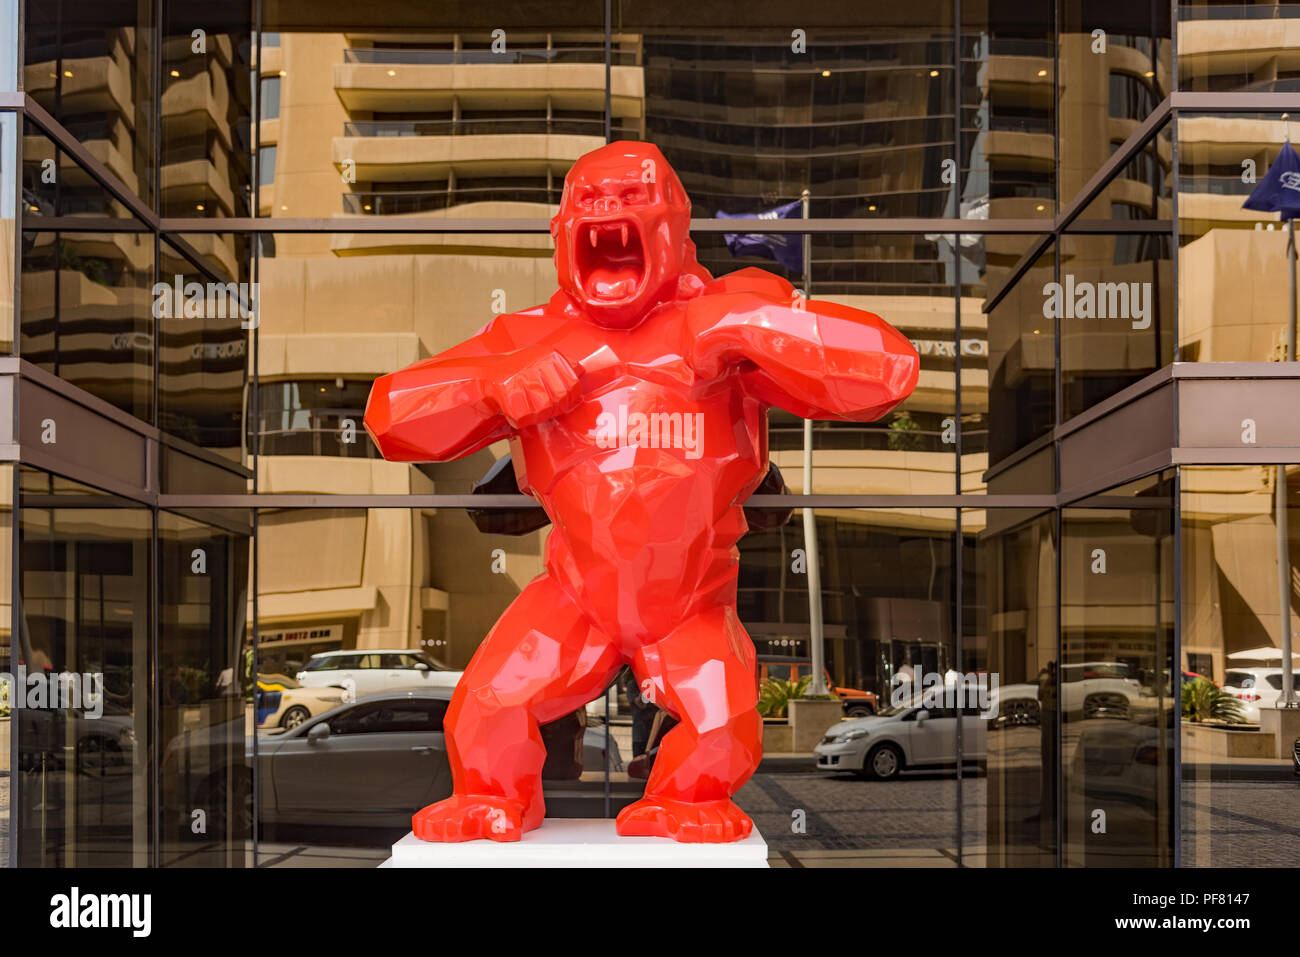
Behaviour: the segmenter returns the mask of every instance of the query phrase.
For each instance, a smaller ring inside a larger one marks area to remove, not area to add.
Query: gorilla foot
[[[662,797],[647,796],[624,808],[617,816],[616,829],[621,836],[653,836],[668,837],[683,843],[725,843],[743,840],[750,835],[753,825],[751,818],[730,799],[693,803]]]
[[[521,840],[523,833],[536,827],[538,823],[525,821],[525,808],[518,802],[502,797],[487,795],[454,795],[418,811],[412,818],[413,833],[419,839],[432,842],[459,842],[485,838],[503,842]]]

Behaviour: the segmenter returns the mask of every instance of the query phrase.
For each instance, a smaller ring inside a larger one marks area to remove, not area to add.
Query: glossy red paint
[[[517,840],[545,817],[540,774],[546,756],[538,728],[596,698],[627,662],[654,701],[680,721],[662,742],[644,797],[618,814],[619,834],[664,836],[690,842],[725,842],[748,837],[753,822],[731,799],[760,761],[762,724],[756,710],[754,648],[735,612],[739,539],[746,529],[742,505],[767,472],[766,411],[772,405],[809,418],[867,421],[879,418],[912,392],[920,359],[907,339],[874,314],[827,302],[802,301],[788,281],[751,267],[714,280],[698,263],[688,234],[690,205],[676,174],[653,144],[616,141],[581,158],[569,172],[560,209],[552,224],[560,288],[546,305],[495,318],[468,342],[376,381],[364,423],[385,458],[402,461],[449,461],[509,438],[520,489],[540,501],[553,521],[542,573],[527,586],[491,630],[466,669],[446,716],[455,794],[415,814],[414,832],[426,841]]]

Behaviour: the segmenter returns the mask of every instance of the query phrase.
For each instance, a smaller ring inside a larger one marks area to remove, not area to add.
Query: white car
[[[818,769],[851,771],[879,780],[895,779],[904,771],[955,767],[957,711],[962,710],[963,758],[968,763],[985,759],[988,723],[978,708],[920,707],[917,698],[911,703],[889,707],[877,715],[844,720],[829,728],[824,738],[814,749]],[[996,713],[996,705],[988,713]]]
[[[1128,665],[1120,662],[1093,661],[1080,663],[1067,663],[1061,670],[1061,695],[1062,711],[1067,715],[1076,716],[1081,714],[1083,718],[1131,718],[1134,701],[1142,696],[1142,684],[1132,674]]]
[[[425,690],[435,688],[454,688],[463,672],[449,669],[424,652],[413,649],[367,649],[330,651],[313,655],[296,679],[302,687],[341,687],[349,690],[354,697],[400,690]]]
[[[1260,720],[1260,709],[1276,707],[1282,689],[1282,669],[1278,667],[1247,667],[1228,670],[1225,675],[1223,690],[1240,700],[1242,705],[1242,715],[1248,723],[1257,724]],[[1293,686],[1300,695],[1300,671],[1293,673]]]

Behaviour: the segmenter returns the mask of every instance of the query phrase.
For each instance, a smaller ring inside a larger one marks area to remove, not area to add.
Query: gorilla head
[[[626,328],[636,324],[651,307],[675,295],[682,275],[708,278],[695,259],[694,243],[689,239],[690,203],[679,179],[656,146],[641,142],[618,140],[580,158],[567,174],[559,211],[551,223],[559,283],[593,323],[612,328]]]

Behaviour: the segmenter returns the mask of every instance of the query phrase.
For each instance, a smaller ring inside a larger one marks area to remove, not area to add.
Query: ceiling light
[[[205,207],[204,204],[200,203],[196,205],[196,210],[199,211],[204,211]]]
[[[1036,330],[1033,330],[1033,334],[1037,335],[1041,333],[1040,332],[1038,329],[1034,329]]]
[[[939,70],[936,69],[932,69],[929,74],[931,78],[939,76]]]
[[[1038,204],[1036,207],[1036,211],[1044,211],[1045,209],[1045,205],[1043,204]]]
[[[370,204],[366,204],[363,206],[363,210],[368,211],[369,211],[373,208]]]
[[[393,69],[389,69],[386,74],[391,77],[395,77],[397,72]]]
[[[1037,77],[1044,77],[1047,75],[1047,71],[1044,69],[1037,71]]]
[[[870,204],[868,207],[868,211],[876,211],[878,207],[874,204]]]
[[[1143,74],[1144,76],[1145,77],[1150,78],[1154,76],[1154,71],[1147,71]]]
[[[179,71],[175,69],[170,71],[170,76],[177,79],[180,75]]]
[[[39,207],[34,204],[29,204],[29,210],[33,212],[39,212]]]
[[[283,211],[287,211],[287,205],[281,205],[280,208]]]
[[[65,70],[63,75],[67,78],[73,78],[73,73],[69,70]]]

